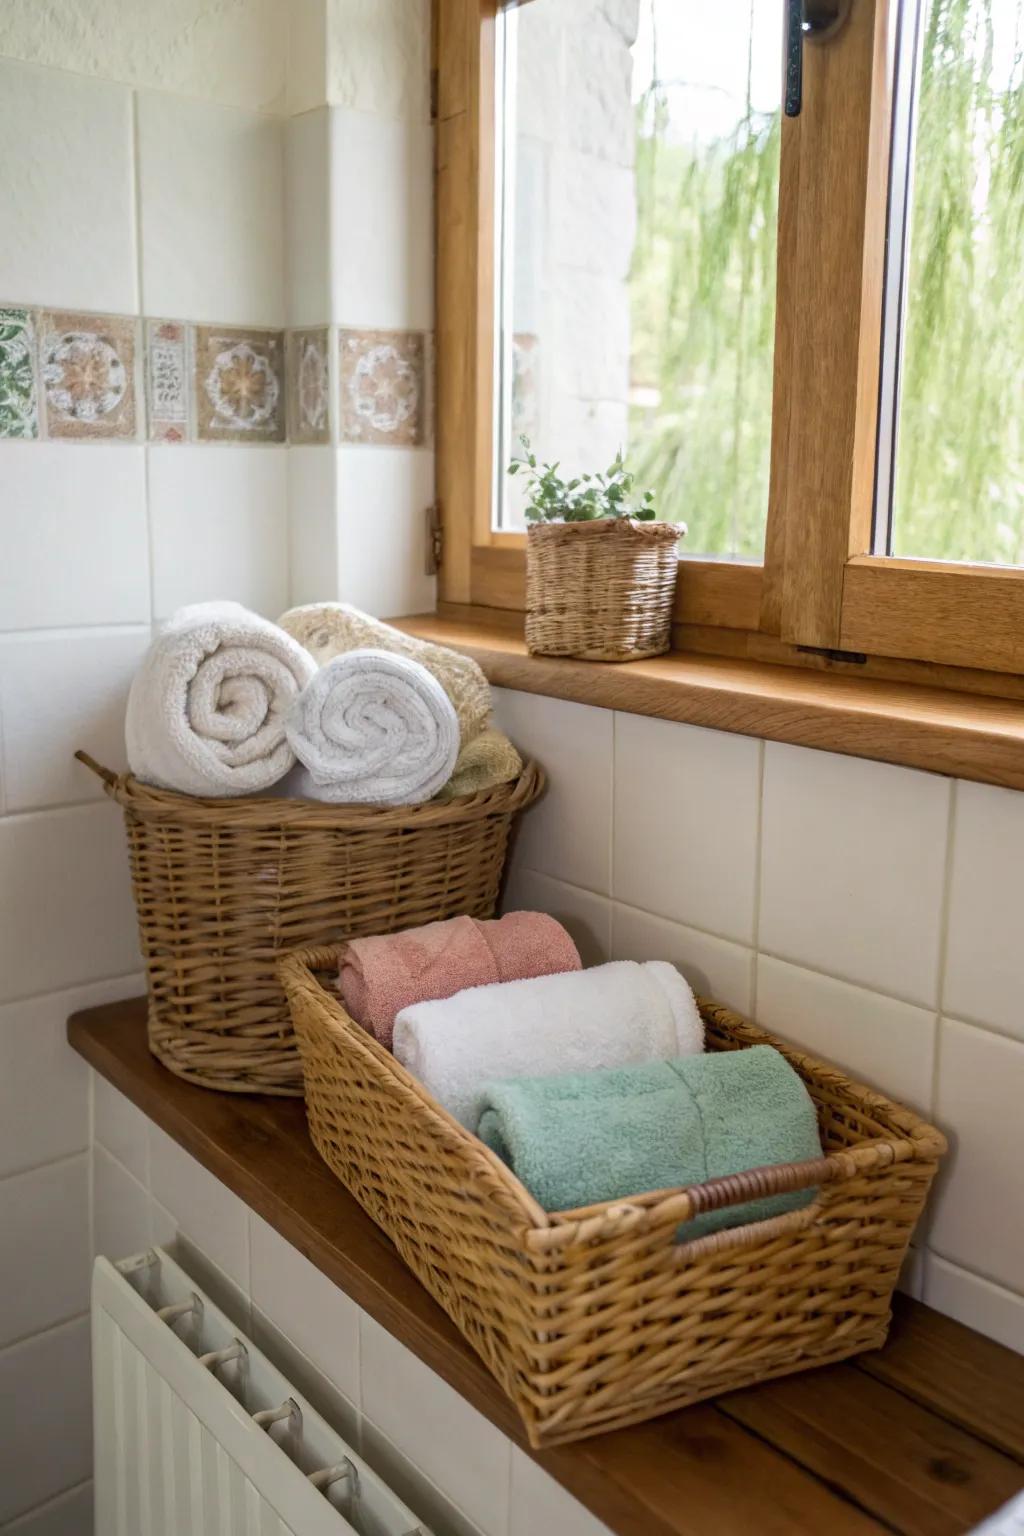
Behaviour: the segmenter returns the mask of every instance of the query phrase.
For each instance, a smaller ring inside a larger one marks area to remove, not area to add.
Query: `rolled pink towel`
[[[580,956],[569,934],[554,918],[540,912],[513,912],[497,920],[484,921],[462,916],[389,935],[355,938],[343,948],[339,966],[339,991],[350,1017],[372,1032],[381,1044],[391,1050],[395,1017],[403,1008],[419,1002],[446,999],[470,987],[582,969]]]

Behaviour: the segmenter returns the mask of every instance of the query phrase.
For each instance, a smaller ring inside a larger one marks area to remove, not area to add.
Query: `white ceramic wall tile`
[[[948,779],[886,764],[769,742],[766,746],[759,949],[918,1004],[934,1006],[937,998],[939,939],[951,788]]]
[[[1020,873],[1024,863],[1024,793],[992,786],[963,782],[957,784],[944,1002],[948,1013],[991,1025],[1024,1041],[1024,956],[1020,928]]]
[[[1020,1169],[1024,1156],[1024,1045],[957,1021],[943,1020],[940,1028],[936,1123],[950,1136],[950,1152],[939,1174],[929,1246],[944,1258],[984,1274],[995,1282],[1024,1294],[1024,1223],[1020,1219]]]
[[[510,1442],[439,1377],[365,1313],[360,1316],[362,1404],[364,1415],[435,1483],[487,1536],[503,1536],[506,1528]]]
[[[923,1298],[926,1304],[1024,1355],[1024,1296],[1005,1289],[944,1260],[932,1254],[926,1255]]]
[[[397,617],[434,610],[436,598],[436,579],[426,574],[426,512],[434,497],[434,460],[432,450],[374,446],[341,449],[337,454],[338,577],[342,599],[381,617]]]
[[[82,1155],[0,1180],[0,1231],[2,1238],[0,1301],[0,1348],[86,1311],[89,1304],[89,1193],[88,1154]]]
[[[285,256],[287,325],[297,327],[324,325],[329,318],[331,301],[329,203],[330,196],[329,145],[330,114],[326,106],[289,119],[285,126]]]
[[[535,910],[550,914],[563,924],[575,943],[585,966],[601,964],[610,958],[611,940],[611,904],[608,899],[516,864],[510,871],[502,903],[502,911]]]
[[[841,1067],[869,1085],[928,1116],[932,1111],[932,1089],[937,1021],[931,1012],[762,955],[757,960],[757,1020],[768,1030]]]
[[[231,598],[274,619],[288,606],[287,450],[283,446],[242,448],[226,445],[191,445],[150,449],[150,510],[153,546],[153,616],[164,621],[183,604]]]
[[[247,110],[171,95],[143,92],[137,96],[142,292],[144,313],[226,324],[276,327],[284,324],[284,242],[283,123],[278,119]]]
[[[5,1536],[93,1536],[93,1483],[89,1481],[45,1504],[5,1528]]]
[[[137,1107],[102,1076],[93,1072],[93,1138],[119,1161],[143,1186],[148,1186],[148,1138],[149,1120]]]
[[[412,1462],[371,1422],[364,1417],[361,1428],[361,1454],[374,1471],[417,1517],[429,1531],[445,1536],[484,1536],[483,1532]],[[542,1536],[556,1536],[553,1532]]]
[[[753,940],[756,875],[761,743],[752,738],[618,712],[615,717],[614,895],[619,901],[748,945]]]
[[[148,623],[150,618],[149,577],[143,448],[128,445],[0,442],[0,484],[3,488],[4,557],[0,564],[0,621],[5,630],[79,625]]]
[[[600,894],[610,894],[611,868],[612,753],[613,715],[609,710],[497,688],[493,692],[496,722],[513,740],[524,756],[535,757],[549,778],[544,798],[524,814],[517,836],[515,853],[516,863]]]
[[[0,1437],[0,1524],[26,1512],[62,1491],[73,1488],[91,1477],[91,1394],[89,1322],[84,1318],[0,1352],[0,1403],[17,1406],[17,1412],[5,1413],[4,1432]]]
[[[0,638],[0,713],[3,719],[3,759],[7,811],[27,810],[57,803],[102,798],[103,790],[97,778],[73,760],[75,749],[84,748],[106,766],[118,771],[125,768],[124,716],[129,684],[150,639],[149,627],[114,630],[66,631],[22,634]]]
[[[359,1309],[347,1295],[257,1215],[251,1215],[251,1292],[254,1305],[313,1362],[340,1392],[354,1404],[359,1402]]]
[[[513,1446],[511,1480],[509,1536],[539,1536],[541,1532],[559,1536],[611,1536],[609,1529],[523,1452]]]
[[[427,330],[433,325],[432,211],[433,207],[432,129],[427,124],[396,121],[374,114],[334,107],[331,111],[331,213],[332,321],[352,326]]]
[[[897,1290],[918,1300],[923,1300],[925,1264],[926,1254],[920,1247],[910,1247],[906,1255],[897,1280]]]
[[[151,1202],[147,1191],[118,1161],[97,1144],[92,1150],[93,1202],[93,1253],[107,1258],[114,1262],[145,1250],[152,1242]]]
[[[150,1189],[153,1196],[175,1220],[179,1229],[221,1269],[233,1283],[247,1291],[249,1283],[248,1208],[231,1192],[156,1125],[149,1126],[150,1142]],[[154,1240],[159,1242],[166,1232],[154,1229]]]
[[[123,86],[93,81],[74,74],[0,60],[0,184],[4,189],[4,231],[0,249],[0,293],[5,301],[132,314],[137,308],[131,105],[131,93]]]
[[[0,823],[0,867],[5,877],[0,889],[0,987],[8,1000],[138,971],[140,960],[121,814],[113,805],[88,806],[8,817]]]
[[[360,1420],[357,1406],[340,1392],[324,1372],[253,1304],[251,1323],[251,1335],[255,1344],[267,1354],[274,1364],[325,1419],[339,1433],[355,1448],[359,1446]]]
[[[612,959],[667,960],[677,966],[697,995],[727,1004],[747,1016],[751,1010],[754,951],[614,901],[612,905]]]
[[[66,1041],[66,1022],[70,1013],[121,997],[138,995],[145,989],[142,978],[133,976],[0,1006],[0,1177],[87,1149],[89,1138],[88,1103],[88,1067]]]
[[[337,601],[339,597],[336,456],[330,449],[320,446],[289,446],[287,453],[290,605],[321,601]]]

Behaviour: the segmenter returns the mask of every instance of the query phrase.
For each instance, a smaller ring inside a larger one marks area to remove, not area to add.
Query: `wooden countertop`
[[[620,1536],[790,1536],[800,1533],[859,1536],[882,1532],[921,1536],[961,1536],[1024,1486],[1024,1363],[1017,1355],[912,1301],[899,1297],[890,1342],[883,1351],[703,1403],[638,1427],[532,1455],[546,1470]],[[526,1450],[512,1406],[457,1330],[402,1263],[389,1241],[323,1164],[308,1139],[303,1106],[298,1101],[219,1094],[185,1084],[162,1068],[147,1051],[143,998],[78,1012],[68,1022],[68,1040],[86,1060],[384,1326]]]

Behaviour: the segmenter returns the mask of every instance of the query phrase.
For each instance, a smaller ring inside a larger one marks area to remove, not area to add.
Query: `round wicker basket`
[[[517,781],[453,801],[389,809],[329,806],[304,800],[267,797],[224,799],[197,798],[147,786],[128,775],[116,775],[79,753],[124,811],[134,894],[148,983],[150,1049],[171,1071],[192,1082],[220,1090],[302,1096],[302,1071],[285,997],[274,969],[278,951],[338,942],[349,936],[390,932],[462,914],[489,919],[496,909],[513,822],[543,789],[543,774],[528,763]]]
[[[535,524],[529,528],[527,543],[527,584],[526,643],[530,653],[609,661],[629,661],[662,654],[670,648],[672,608],[677,568],[676,544],[684,531],[679,525],[623,518],[574,523]]]

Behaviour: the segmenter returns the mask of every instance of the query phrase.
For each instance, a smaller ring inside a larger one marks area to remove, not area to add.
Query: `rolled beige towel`
[[[475,739],[490,723],[491,697],[487,679],[476,662],[447,648],[414,638],[345,603],[318,603],[290,609],[278,621],[279,626],[308,650],[320,667],[341,653],[364,648],[390,651],[423,665],[439,682],[454,706],[459,723],[462,749]]]
[[[451,778],[434,797],[436,802],[447,803],[456,798],[490,789],[518,778],[523,768],[522,758],[510,739],[496,727],[488,726],[460,751]]]

